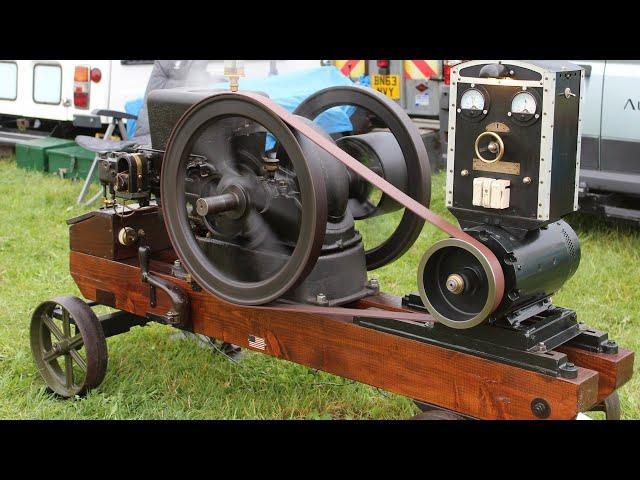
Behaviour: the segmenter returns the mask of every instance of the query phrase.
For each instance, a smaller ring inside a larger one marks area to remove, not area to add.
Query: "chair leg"
[[[119,119],[118,122],[117,122],[120,133],[122,140],[128,140],[128,137],[126,129],[124,123],[122,119]]]
[[[99,155],[97,153],[92,163],[89,171],[77,200],[76,204],[80,205],[87,193],[92,180],[93,175],[99,159]],[[93,200],[98,197],[95,197]]]
[[[95,202],[97,199],[101,197],[103,192],[102,191],[98,191],[93,197],[86,202],[85,201],[84,206],[88,206]]]

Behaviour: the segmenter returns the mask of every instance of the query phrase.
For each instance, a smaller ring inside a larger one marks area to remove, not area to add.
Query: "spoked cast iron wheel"
[[[185,112],[172,131],[164,157],[161,178],[161,203],[167,230],[176,254],[197,283],[211,293],[230,302],[245,305],[258,305],[276,300],[301,282],[314,267],[321,250],[326,228],[327,208],[326,189],[320,163],[306,158],[301,145],[306,139],[296,134],[275,114],[255,100],[230,93],[215,94],[194,105]],[[268,133],[276,140],[269,148],[261,136]]]
[[[424,402],[414,400],[414,404],[422,411],[410,418],[410,420],[466,420],[467,418],[452,411],[440,408]]]
[[[377,91],[350,86],[328,87],[312,95],[305,100],[295,109],[294,113],[312,120],[331,108],[339,106],[351,106],[358,107],[376,116],[388,129],[393,135],[399,146],[405,161],[408,181],[406,193],[415,200],[429,208],[431,189],[431,172],[426,148],[417,128],[403,109],[396,103]],[[395,230],[388,238],[378,245],[365,251],[367,269],[371,270],[379,268],[402,256],[413,244],[420,234],[425,221],[408,209],[404,209],[404,213]]]
[[[44,302],[37,307],[32,317],[30,332],[32,353],[37,366],[48,387],[55,393],[66,398],[84,394],[101,383],[105,376],[108,359],[106,339],[100,322],[89,306],[81,299],[71,296],[63,296]]]

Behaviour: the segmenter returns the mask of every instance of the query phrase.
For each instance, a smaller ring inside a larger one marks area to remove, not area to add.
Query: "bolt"
[[[465,177],[469,175],[469,171],[466,169],[465,169],[461,171],[461,176]]]
[[[531,177],[526,176],[526,177],[523,178],[522,182],[525,184],[530,184],[532,181]]]
[[[610,354],[617,354],[618,352],[618,346],[616,342],[611,340],[607,340],[601,344],[602,349],[603,353]]]
[[[173,263],[173,265],[175,268],[179,268],[181,267],[181,263],[180,260],[176,259]]]
[[[316,297],[316,303],[319,305],[326,305],[329,303],[327,298],[325,294],[323,293],[319,293]]]
[[[457,295],[463,292],[465,288],[465,282],[462,276],[458,274],[450,274],[446,281],[446,287],[448,291],[456,295]]]
[[[566,363],[560,366],[559,369],[560,376],[564,378],[575,379],[578,375],[578,370],[574,363],[570,362],[566,362]]]
[[[539,398],[535,398],[531,403],[531,409],[533,414],[538,418],[549,418],[551,411],[550,406],[546,400]]]
[[[547,351],[547,350],[546,346],[544,342],[539,342],[536,346],[536,350],[539,352],[543,353]]]
[[[380,284],[378,279],[376,278],[372,278],[368,281],[368,285],[369,287],[377,292],[380,288]]]

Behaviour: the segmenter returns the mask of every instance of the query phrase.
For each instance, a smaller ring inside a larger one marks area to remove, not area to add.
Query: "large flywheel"
[[[365,112],[383,127],[378,131],[343,137],[337,140],[338,146],[427,208],[430,204],[431,186],[431,171],[426,149],[417,128],[401,107],[377,91],[351,86],[328,87],[310,96],[297,107],[294,113],[312,120],[328,110],[340,106],[351,106]],[[417,239],[424,224],[424,220],[376,189],[362,178],[350,172],[350,194],[349,207],[355,219],[367,223],[364,227],[367,231],[363,233],[366,249],[366,264],[368,270],[376,269],[394,261],[405,253]],[[369,239],[369,235],[376,238]]]
[[[161,204],[167,230],[176,253],[195,281],[208,291],[230,302],[255,305],[271,302],[299,284],[313,268],[320,253],[325,233],[327,218],[327,204],[325,184],[319,163],[309,160],[314,155],[305,154],[301,145],[305,140],[292,131],[279,117],[254,100],[229,93],[220,93],[207,98],[189,108],[175,126],[168,141],[163,161],[161,180]]]

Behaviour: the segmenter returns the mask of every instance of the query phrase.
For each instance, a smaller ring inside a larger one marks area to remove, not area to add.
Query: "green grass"
[[[68,272],[68,232],[65,220],[87,210],[73,205],[81,184],[17,169],[13,161],[2,160],[0,164],[0,358],[0,418],[192,419],[207,418],[287,419],[292,418],[365,418],[384,419],[407,418],[418,412],[409,399],[288,362],[249,352],[240,363],[233,363],[214,351],[203,348],[195,341],[175,339],[175,330],[158,325],[136,328],[126,334],[108,339],[109,367],[104,383],[84,398],[67,401],[58,400],[47,392],[31,358],[28,331],[31,312],[39,302],[58,295],[79,293]],[[555,303],[577,310],[580,319],[597,328],[606,330],[625,347],[640,351],[639,309],[637,301],[640,296],[640,233],[621,226],[607,225],[597,220],[577,216],[570,219],[582,242],[582,262],[579,271],[554,298]],[[418,241],[401,260],[374,273],[385,291],[400,294],[415,290],[415,271],[421,255],[431,243],[445,236],[427,225]],[[640,380],[635,378],[621,390],[624,418],[640,418]],[[360,227],[368,245],[375,244],[394,224],[382,216]],[[434,177],[432,201],[433,209],[453,220],[444,209],[444,175]]]

